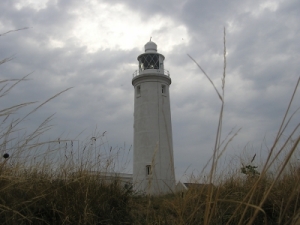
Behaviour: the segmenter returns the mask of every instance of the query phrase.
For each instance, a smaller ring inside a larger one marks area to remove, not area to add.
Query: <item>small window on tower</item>
[[[140,85],[136,87],[136,96],[139,97],[140,97],[141,93],[141,86]]]
[[[167,86],[163,85],[161,87],[162,94],[164,94],[165,96],[166,92],[166,87]]]
[[[152,174],[151,167],[151,165],[146,165],[146,174],[147,176]]]

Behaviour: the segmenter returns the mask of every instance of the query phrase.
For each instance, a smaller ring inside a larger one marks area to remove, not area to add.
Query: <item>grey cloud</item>
[[[180,177],[189,166],[191,170],[200,171],[211,155],[215,137],[220,107],[220,102],[212,86],[199,69],[186,55],[190,54],[203,67],[220,91],[223,65],[223,26],[227,29],[226,42],[228,52],[227,61],[227,73],[225,91],[224,131],[223,138],[234,127],[243,129],[228,148],[228,155],[240,153],[248,142],[257,148],[266,137],[269,144],[276,133],[292,93],[296,81],[299,76],[299,17],[298,13],[300,5],[297,1],[286,1],[280,2],[275,12],[266,9],[257,16],[252,15],[262,1],[191,1],[177,1],[101,1],[113,6],[118,3],[127,5],[144,20],[156,15],[168,17],[187,28],[190,41],[188,44],[177,44],[170,52],[160,52],[166,56],[165,66],[171,71],[172,83],[170,88],[173,126],[173,136],[177,176]],[[15,103],[34,100],[42,101],[64,89],[73,86],[74,88],[46,105],[33,117],[27,120],[24,126],[34,129],[46,116],[56,112],[53,131],[48,134],[46,138],[51,139],[62,133],[72,138],[86,128],[89,136],[97,126],[100,132],[108,131],[109,145],[114,146],[122,146],[124,141],[128,147],[132,144],[133,102],[133,89],[131,83],[132,74],[137,67],[136,57],[141,53],[142,45],[128,51],[113,49],[101,49],[93,53],[87,52],[87,46],[81,46],[70,36],[68,40],[62,39],[69,35],[68,28],[74,25],[76,19],[73,10],[79,9],[87,2],[75,1],[59,1],[58,5],[49,1],[47,8],[37,11],[27,7],[19,11],[14,8],[11,1],[2,1],[0,20],[5,25],[1,32],[26,26],[33,28],[0,37],[0,47],[3,58],[16,53],[14,61],[1,65],[1,78],[17,78],[34,71],[29,80],[19,85],[2,103],[2,107]],[[65,46],[55,49],[48,45],[50,38],[65,41]],[[167,26],[163,29],[154,31],[155,35],[163,36],[168,30]],[[291,111],[299,107],[299,91]],[[297,112],[291,125],[298,123],[300,116]],[[29,110],[24,108],[15,117],[20,116]],[[236,29],[229,26],[232,21]],[[182,40],[179,35],[175,40]]]

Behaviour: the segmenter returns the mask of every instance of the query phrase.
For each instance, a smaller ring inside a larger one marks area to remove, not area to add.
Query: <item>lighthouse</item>
[[[137,57],[139,69],[133,74],[132,83],[134,90],[134,120],[133,173],[133,187],[135,191],[142,194],[155,195],[161,195],[174,192],[175,186],[174,159],[173,152],[172,129],[170,103],[170,93],[169,89],[171,82],[170,73],[164,69],[164,61],[165,57],[161,54],[157,52],[157,45],[150,40],[145,46],[145,52]]]

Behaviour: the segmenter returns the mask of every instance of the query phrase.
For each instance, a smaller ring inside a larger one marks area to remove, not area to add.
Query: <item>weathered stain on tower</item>
[[[145,53],[138,56],[139,68],[133,75],[132,84],[134,87],[134,148],[133,171],[133,186],[135,191],[152,195],[157,195],[170,193],[174,192],[175,186],[174,160],[173,151],[172,131],[169,87],[171,83],[170,73],[164,69],[164,61],[165,57],[157,52],[157,45],[150,40],[145,46]]]

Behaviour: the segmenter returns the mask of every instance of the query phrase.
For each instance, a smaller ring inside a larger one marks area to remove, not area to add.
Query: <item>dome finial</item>
[[[157,52],[157,45],[153,42],[151,41],[152,37],[151,37],[149,42],[147,44],[146,42],[145,48],[145,52]]]

